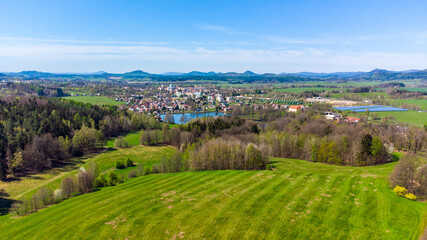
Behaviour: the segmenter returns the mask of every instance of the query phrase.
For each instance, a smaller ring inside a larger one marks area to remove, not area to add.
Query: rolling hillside
[[[418,239],[422,229],[425,204],[397,197],[389,188],[387,178],[395,163],[380,166],[352,168],[312,163],[300,160],[282,159],[272,158],[277,167],[276,171],[234,171],[188,172],[173,174],[161,174],[137,177],[117,186],[104,188],[96,192],[72,198],[60,203],[24,217],[10,218],[10,215],[0,217],[0,239],[164,239],[345,239]]]

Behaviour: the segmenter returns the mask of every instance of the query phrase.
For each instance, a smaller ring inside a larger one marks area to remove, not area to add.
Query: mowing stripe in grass
[[[251,178],[261,172],[258,171],[256,172],[247,172],[251,174],[247,176],[242,176],[244,181],[233,181],[228,185],[224,185],[219,186],[218,190],[224,189],[220,193],[215,195],[201,203],[197,203],[196,207],[200,209],[206,209],[207,213],[200,211],[194,212],[195,216],[191,216],[192,219],[196,218],[201,220],[193,223],[197,229],[200,229],[200,235],[195,237],[211,238],[210,235],[216,232],[215,228],[220,226],[231,212],[233,212],[232,208],[225,210],[223,210],[231,204],[229,203],[236,201],[236,198],[241,198],[238,200],[245,200],[239,195],[243,192],[249,189],[250,186],[252,186],[254,180]],[[187,219],[184,225],[189,225],[189,219]],[[248,177],[251,175],[252,177]]]
[[[290,238],[295,239],[299,238],[299,231],[297,227],[304,226],[306,218],[307,213],[312,213],[306,211],[308,200],[312,199],[312,202],[316,201],[313,198],[317,198],[318,193],[321,192],[325,185],[327,186],[331,183],[328,182],[327,176],[323,175],[311,174],[306,176],[306,184],[304,190],[294,197],[295,199],[289,207],[290,208],[286,213],[286,219],[288,220],[288,224],[286,227],[282,227],[277,231],[281,233],[277,238],[284,235]],[[329,205],[329,203],[324,203],[325,206]]]
[[[106,204],[102,207],[99,206],[99,196],[112,196],[112,193],[117,196],[119,194],[123,191],[123,187],[121,185],[114,187],[110,187],[103,189],[99,192],[92,193],[79,196],[70,199],[60,204],[67,204],[67,208],[73,209],[81,203],[78,198],[82,198],[85,199],[86,206],[93,206],[91,207],[98,210],[106,209],[107,214],[112,212],[108,210],[113,206]],[[192,175],[191,178],[184,178],[179,174],[175,175],[168,176],[174,178],[179,178],[179,181],[171,183],[168,178],[163,179],[160,184],[156,184],[156,188],[154,188],[154,192],[166,186],[170,187],[181,184],[184,181],[191,181],[200,178],[200,175]],[[64,212],[62,208],[54,208],[57,210],[52,213],[48,211],[49,209],[43,209],[38,212],[32,214],[38,214],[44,212],[48,212],[47,215],[51,216],[44,219],[44,221],[55,220],[56,223],[66,222],[66,219],[71,216],[64,216]],[[59,238],[65,232],[76,232],[72,228],[72,226],[69,226],[65,223],[63,223],[64,227],[61,227],[61,230],[56,232]],[[86,209],[79,214],[79,218],[86,219],[90,219],[91,211],[87,211],[90,209]],[[135,191],[132,187],[136,188],[140,188],[145,185],[137,184],[128,184],[128,186],[124,185],[131,188],[126,188],[126,191]],[[23,223],[28,216],[27,216],[20,219],[20,223],[15,225],[21,226],[21,229],[25,227],[24,223]],[[201,175],[208,178],[211,176],[207,173],[202,173]],[[99,217],[97,222],[101,222],[104,220]],[[42,234],[43,230],[36,232]],[[21,232],[18,228],[17,232]],[[18,233],[17,237],[21,236]],[[68,227],[72,229],[68,229]],[[113,205],[112,203],[109,204]]]
[[[227,235],[232,239],[241,237],[248,233],[250,229],[248,226],[248,222],[259,222],[256,215],[261,211],[263,205],[269,204],[270,199],[276,195],[280,185],[282,185],[288,181],[275,175],[271,180],[267,180],[267,186],[262,188],[251,198],[246,200],[242,206],[239,210],[234,216],[239,217],[232,221],[233,225],[229,225],[232,230],[231,235]]]
[[[347,235],[350,229],[347,219],[348,217],[349,209],[351,209],[356,205],[350,200],[350,187],[356,180],[355,178],[351,178],[342,176],[339,176],[334,186],[333,200],[335,204],[328,209],[326,213],[329,217],[330,215],[329,221],[326,221],[318,227],[326,232],[324,236],[326,238],[348,238],[349,236]],[[334,233],[329,230],[333,228],[339,229],[340,231]],[[337,189],[336,185],[341,186]]]
[[[181,224],[185,226],[187,221],[192,219],[196,217],[196,215],[207,215],[204,213],[211,211],[215,205],[226,201],[227,197],[225,192],[229,192],[237,189],[251,181],[250,177],[255,172],[247,171],[245,172],[234,172],[234,176],[228,177],[225,181],[221,181],[217,184],[211,188],[206,188],[202,187],[200,191],[199,189],[188,194],[192,198],[188,201],[196,201],[192,205],[190,212],[179,214],[175,216]],[[206,209],[206,211],[200,212],[199,209]],[[199,224],[200,222],[195,223]]]
[[[156,218],[158,221],[151,220],[144,228],[144,232],[153,234],[158,233],[158,228],[161,227],[164,233],[164,229],[166,226],[166,231],[169,227],[173,228],[178,226],[169,226],[165,223],[161,224],[165,219],[169,219],[176,224],[180,224],[175,221],[176,216],[175,212],[179,212],[180,209],[186,209],[190,208],[191,209],[195,207],[188,204],[188,202],[184,204],[185,203],[178,202],[176,203],[174,202],[169,205],[174,207],[168,210],[168,206],[164,205],[161,207],[162,211],[156,214]],[[186,192],[191,189],[195,186],[199,186],[198,190],[200,191],[205,185],[211,183],[220,182],[227,178],[230,178],[230,174],[235,175],[231,177],[238,177],[230,171],[225,175],[218,172],[211,172],[211,178],[205,184],[202,182],[196,182],[192,185],[187,186],[179,192]],[[218,177],[218,175],[222,175],[222,177]]]
[[[256,178],[251,181],[249,186],[231,197],[234,200],[226,203],[228,204],[221,210],[221,214],[219,214],[223,219],[220,224],[216,227],[220,228],[215,232],[215,236],[212,238],[216,238],[219,233],[227,238],[233,238],[233,236],[237,234],[235,230],[236,224],[240,218],[244,218],[247,222],[248,216],[243,212],[239,209],[245,208],[254,201],[253,196],[257,196],[256,195],[259,190],[262,195],[262,190],[272,184],[280,180],[280,178],[274,178],[269,181],[260,181],[254,176]],[[240,237],[244,234],[240,234],[239,237]],[[232,215],[229,214],[232,213]]]
[[[193,174],[189,175],[187,174],[178,174],[181,178],[175,181],[165,181],[169,183],[162,186],[157,186],[157,189],[146,194],[146,196],[141,198],[133,198],[133,200],[125,197],[130,191],[121,191],[125,194],[118,195],[123,199],[112,202],[113,206],[120,206],[118,211],[109,211],[107,216],[100,218],[97,222],[103,227],[99,227],[101,231],[100,236],[105,236],[102,234],[104,231],[107,237],[111,227],[111,226],[103,224],[106,222],[114,221],[114,219],[122,215],[129,219],[129,215],[125,214],[127,212],[125,206],[129,206],[128,210],[132,207],[130,206],[143,203],[142,210],[137,213],[140,215],[151,215],[156,214],[156,217],[160,216],[160,214],[167,208],[158,202],[151,201],[153,196],[156,196],[163,192],[167,192],[171,191],[177,187],[182,186],[191,186],[187,183],[194,183],[193,186],[198,181],[204,181],[205,179],[209,180],[213,178],[212,174],[204,173],[199,174]],[[111,207],[106,207],[106,209],[115,209],[112,205]],[[150,222],[150,218],[145,218],[146,222]],[[132,192],[138,189],[138,185],[136,188]],[[87,232],[87,231],[82,230],[82,233]],[[146,188],[144,189],[148,190],[151,188]],[[167,174],[172,177],[172,174]],[[140,184],[139,188],[143,187]],[[140,223],[144,225],[144,222]]]
[[[286,184],[287,185],[283,184],[275,196],[268,203],[262,206],[257,217],[260,220],[256,221],[253,221],[251,225],[247,229],[255,229],[250,233],[248,232],[244,237],[248,239],[259,238],[267,238],[268,233],[270,233],[274,231],[271,223],[275,221],[276,217],[282,209],[286,208],[285,204],[289,202],[301,189],[302,182],[306,180],[303,175],[299,175],[296,179],[288,179],[289,175],[281,174],[280,178],[285,179]],[[284,221],[282,224],[286,224]]]

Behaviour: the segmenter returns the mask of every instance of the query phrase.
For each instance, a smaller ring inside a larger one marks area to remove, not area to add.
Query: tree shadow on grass
[[[15,200],[7,198],[8,196],[9,198],[9,194],[7,194],[4,190],[0,190],[0,216],[8,214],[10,209],[12,205],[15,201]]]

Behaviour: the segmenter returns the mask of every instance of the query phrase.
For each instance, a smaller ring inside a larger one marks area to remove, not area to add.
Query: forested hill
[[[96,148],[101,144],[103,139],[125,133],[134,129],[139,129],[147,127],[154,128],[157,123],[155,119],[121,110],[114,106],[99,106],[56,98],[18,97],[9,96],[0,99],[0,178],[5,179],[8,174],[14,175],[47,169],[61,163],[70,157],[79,155]]]
[[[369,72],[347,72],[325,73],[306,72],[273,74],[271,73],[257,74],[250,71],[246,71],[242,73],[232,72],[223,73],[219,72],[204,72],[194,71],[187,73],[176,73],[154,74],[139,70],[126,73],[110,73],[102,71],[93,73],[53,73],[34,71],[25,71],[14,73],[4,73],[3,78],[10,79],[20,79],[24,80],[39,79],[94,79],[125,80],[140,80],[163,81],[176,81],[199,80],[206,80],[240,82],[285,82],[325,80],[386,80],[409,79],[427,79],[427,70],[390,71],[379,69],[375,69]]]

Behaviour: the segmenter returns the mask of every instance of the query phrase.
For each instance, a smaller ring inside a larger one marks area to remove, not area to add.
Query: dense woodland
[[[55,98],[19,97],[10,96],[0,99],[0,178],[5,179],[8,173],[15,175],[24,174],[29,172],[40,171],[62,164],[70,157],[78,156],[101,147],[104,140],[109,137],[114,137],[132,130],[160,127],[159,123],[152,117],[120,110],[113,106],[107,106],[103,107]]]

